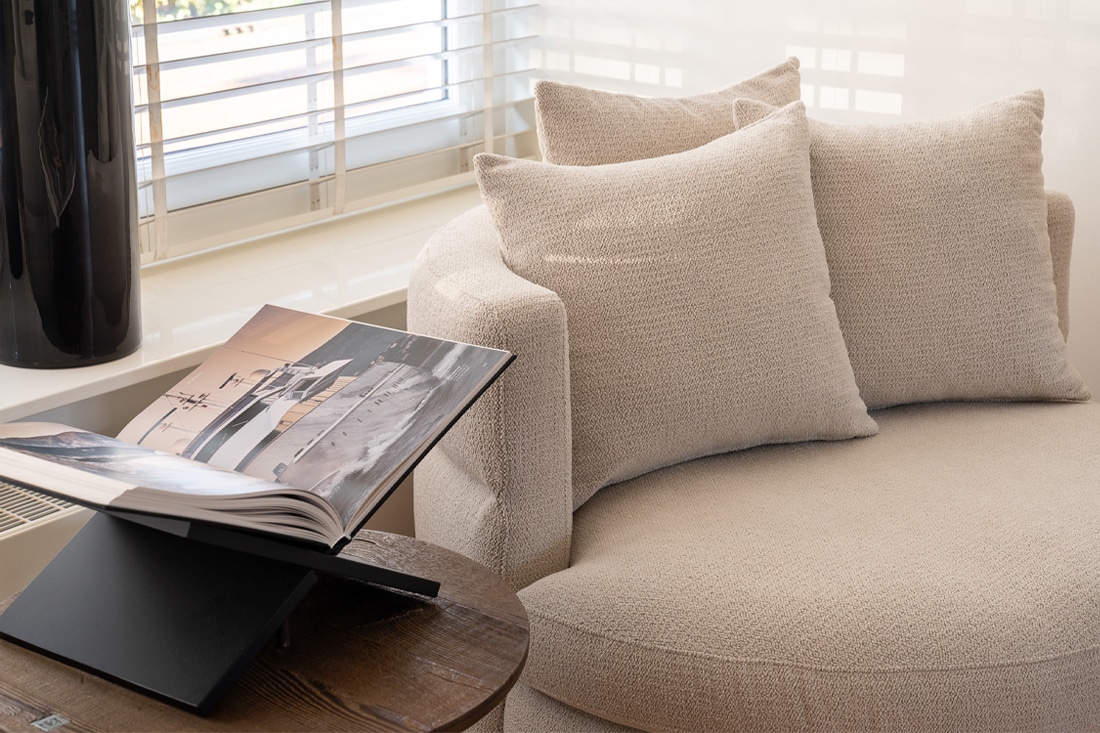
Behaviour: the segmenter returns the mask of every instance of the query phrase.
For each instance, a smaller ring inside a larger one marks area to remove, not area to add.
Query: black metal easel
[[[0,617],[0,636],[204,716],[279,628],[316,581],[318,570],[428,596],[437,595],[439,583],[343,557],[208,525],[138,515],[118,516],[98,512]]]

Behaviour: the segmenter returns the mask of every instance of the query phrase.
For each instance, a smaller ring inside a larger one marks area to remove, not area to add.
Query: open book
[[[224,525],[336,549],[346,543],[430,448],[511,361],[511,353],[267,305],[199,367],[130,422],[116,439],[54,424],[12,423],[0,426],[0,478],[92,508]]]

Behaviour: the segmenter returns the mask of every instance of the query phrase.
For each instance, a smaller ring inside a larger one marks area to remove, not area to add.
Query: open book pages
[[[27,423],[0,426],[0,476],[85,505],[211,522],[335,546],[351,537],[426,452],[513,358],[511,353],[267,305],[190,375],[148,406],[114,439],[61,427]]]
[[[51,423],[11,423],[0,426],[0,475],[16,483],[92,507],[190,519],[264,531],[268,522],[278,522],[276,533],[301,540],[328,545],[340,538],[344,526],[331,505],[311,493],[104,436]]]

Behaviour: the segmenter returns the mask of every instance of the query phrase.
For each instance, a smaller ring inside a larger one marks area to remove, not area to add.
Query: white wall
[[[578,84],[651,95],[684,95],[726,86],[794,55],[802,60],[803,96],[812,116],[837,122],[896,121],[954,113],[1018,91],[1041,87],[1047,95],[1043,155],[1047,187],[1070,193],[1076,204],[1077,220],[1071,289],[1070,358],[1100,399],[1100,133],[1100,0],[677,0],[544,0],[543,4],[543,64],[551,78]]]

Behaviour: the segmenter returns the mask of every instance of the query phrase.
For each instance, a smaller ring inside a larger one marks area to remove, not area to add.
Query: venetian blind
[[[157,18],[154,0],[143,0],[143,19],[133,27],[134,86],[142,263],[165,259],[355,211],[469,184],[472,156],[484,150],[520,156],[537,152],[530,98],[535,65],[534,3],[527,0],[239,0],[239,6],[224,2],[222,13],[181,19]]]

